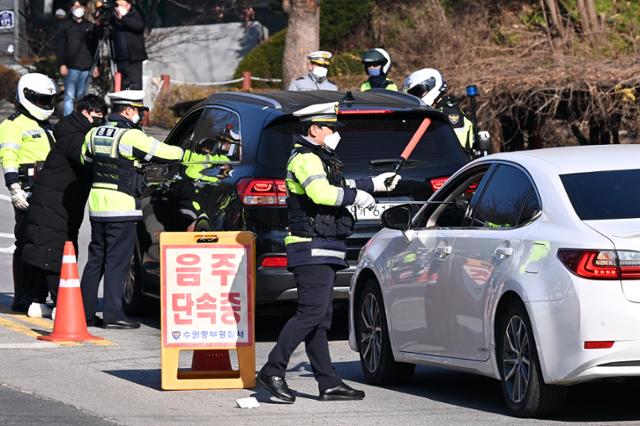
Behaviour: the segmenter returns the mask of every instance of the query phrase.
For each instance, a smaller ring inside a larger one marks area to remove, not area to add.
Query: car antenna
[[[341,101],[341,103],[351,103],[355,102],[355,99],[351,91],[349,91],[351,90],[347,91],[345,95]]]

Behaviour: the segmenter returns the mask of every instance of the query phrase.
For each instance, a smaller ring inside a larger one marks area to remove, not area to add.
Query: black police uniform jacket
[[[29,200],[30,206],[27,213],[26,242],[23,251],[23,262],[49,271],[60,272],[64,244],[68,240],[77,242],[78,232],[84,216],[85,204],[91,187],[90,172],[80,163],[81,151],[85,135],[93,125],[80,113],[74,112],[60,121],[54,131],[56,141],[44,164]]]

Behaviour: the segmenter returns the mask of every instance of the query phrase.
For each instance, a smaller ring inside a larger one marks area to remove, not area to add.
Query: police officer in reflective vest
[[[392,172],[356,180],[345,180],[342,176],[342,164],[334,152],[341,136],[333,130],[337,127],[337,103],[310,105],[293,114],[301,119],[302,134],[294,139],[294,148],[287,167],[287,178],[289,234],[285,239],[289,270],[293,272],[298,294],[298,310],[282,330],[275,346],[257,377],[258,383],[270,391],[274,397],[284,402],[293,403],[296,397],[285,382],[285,373],[291,354],[303,340],[318,385],[320,401],[364,399],[364,392],[351,388],[342,381],[332,366],[326,333],[332,322],[332,292],[337,271],[348,267],[345,257],[347,249],[345,240],[353,231],[354,219],[345,206],[355,205],[360,208],[374,208],[375,200],[369,193],[393,191],[400,178]],[[384,179],[393,177],[387,186]]]
[[[332,54],[327,51],[316,51],[311,53],[306,57],[309,61],[308,66],[309,73],[306,75],[291,82],[288,90],[292,91],[327,90],[336,91],[338,90],[336,85],[327,79],[328,70],[331,64]]]
[[[473,123],[464,114],[460,108],[457,101],[454,97],[449,95],[445,96],[448,88],[446,83],[440,72],[431,68],[424,68],[410,74],[404,81],[402,87],[403,92],[413,95],[422,99],[425,104],[434,108],[439,109],[445,114],[461,145],[469,155],[471,154],[475,143]]]
[[[136,222],[143,218],[139,198],[145,186],[144,177],[141,168],[141,162],[161,162],[180,161],[184,154],[180,147],[167,145],[145,134],[138,125],[142,115],[147,108],[143,105],[144,91],[131,90],[109,94],[113,112],[107,118],[107,124],[93,129],[87,133],[82,150],[82,161],[92,167],[92,185],[89,197],[89,213],[92,231],[87,264],[82,275],[81,286],[87,323],[91,325],[99,325],[95,315],[98,287],[104,273],[104,306],[102,324],[103,328],[138,328],[140,324],[127,318],[122,307],[122,300],[125,278],[128,271],[136,239]]]
[[[0,124],[0,155],[6,184],[10,191],[15,214],[15,225],[14,232],[16,240],[13,261],[14,296],[12,310],[26,313],[31,302],[28,284],[25,280],[21,258],[24,241],[25,220],[29,204],[28,199],[39,170],[42,166],[54,142],[54,138],[48,123],[48,119],[54,111],[54,99],[57,89],[53,81],[47,76],[37,73],[23,75],[19,80],[16,94],[17,110]]]
[[[397,85],[391,80],[386,78],[391,66],[391,59],[389,54],[383,48],[375,48],[367,51],[362,57],[362,61],[365,72],[368,77],[367,81],[361,84],[360,91],[367,91],[376,88],[397,91],[398,89]]]

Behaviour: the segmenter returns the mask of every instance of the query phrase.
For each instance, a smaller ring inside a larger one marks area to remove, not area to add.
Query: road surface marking
[[[42,334],[35,331],[28,326],[21,324],[25,323],[47,332],[51,332],[53,328],[53,321],[43,318],[32,318],[22,314],[12,312],[7,308],[3,306],[0,306],[0,313],[4,314],[12,318],[11,319],[0,317],[0,327],[3,327],[15,332],[36,338]],[[90,341],[89,343],[99,346],[113,346],[118,344],[106,339],[102,341]],[[69,346],[77,346],[81,345],[81,342],[56,342],[56,345]]]
[[[54,348],[59,346],[54,343],[41,341],[29,343],[8,343],[0,344],[0,350],[7,349],[33,349]]]

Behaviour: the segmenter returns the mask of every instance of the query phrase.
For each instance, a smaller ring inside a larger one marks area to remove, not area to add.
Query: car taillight
[[[287,257],[285,256],[267,256],[262,259],[261,265],[262,267],[277,268],[286,268],[287,266]]]
[[[246,178],[239,181],[237,185],[237,191],[241,201],[244,205],[251,206],[286,206],[286,185],[284,179],[272,179]]]
[[[395,111],[388,109],[354,109],[350,110],[338,110],[338,115],[359,115],[380,114],[391,114]]]
[[[579,249],[558,249],[558,257],[567,268],[577,275],[584,278],[602,280],[636,279],[640,279],[640,252],[634,251],[599,250]]]
[[[436,177],[438,178],[434,178],[430,179],[430,184],[433,191],[434,192],[441,188],[448,179],[450,177]]]

